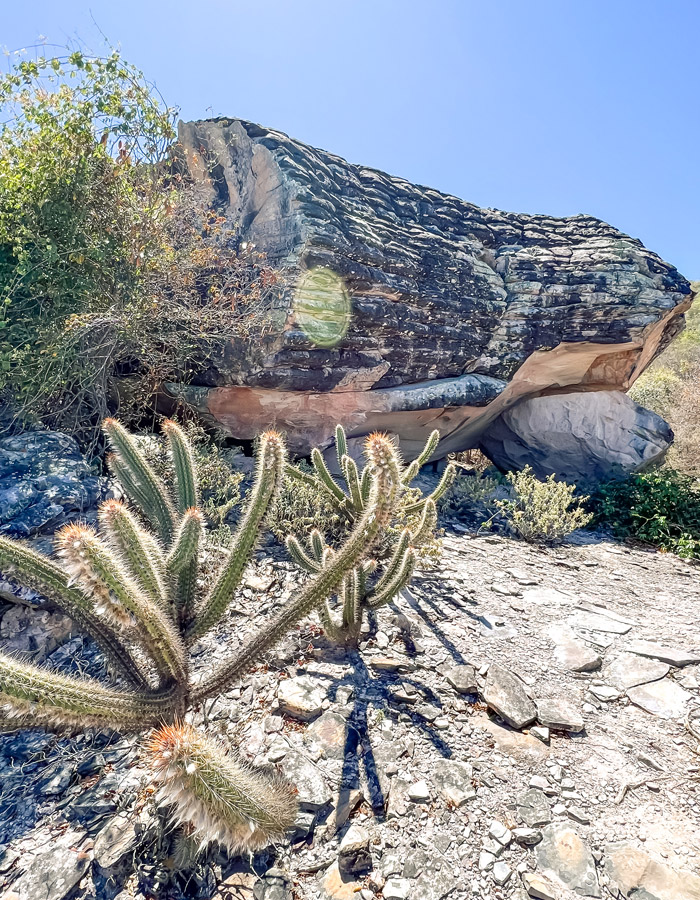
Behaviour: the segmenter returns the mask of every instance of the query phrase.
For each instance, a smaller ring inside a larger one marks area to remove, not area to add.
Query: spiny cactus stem
[[[318,529],[313,529],[310,534],[309,539],[310,547],[315,558],[319,563],[323,563],[324,553],[326,546],[323,536]]]
[[[104,614],[129,629],[133,621],[135,636],[143,645],[155,663],[161,676],[167,681],[171,679],[181,682],[186,679],[185,653],[180,637],[166,613],[145,594],[128,574],[106,544],[91,529],[78,525],[68,525],[58,533],[56,543],[60,553],[70,571],[85,590],[93,592],[103,606]]]
[[[284,469],[284,475],[313,487],[318,485],[317,479],[315,475],[301,470],[295,466],[289,463],[286,463]]]
[[[428,540],[435,530],[438,521],[436,503],[429,497],[426,501],[420,521],[411,535],[411,542],[413,546],[420,547]]]
[[[5,704],[9,713],[21,716],[30,713],[34,722],[54,726],[84,726],[110,727],[132,729],[170,718],[176,705],[175,691],[160,693],[134,693],[105,688],[101,683],[93,679],[68,677],[0,654],[0,702]]]
[[[408,529],[404,529],[400,535],[395,547],[394,551],[382,575],[375,586],[375,592],[381,592],[387,585],[393,581],[403,562],[407,550],[410,544],[411,534]]]
[[[174,527],[174,512],[164,487],[149,465],[133,439],[123,427],[115,419],[106,419],[103,426],[106,435],[121,464],[129,472],[129,478],[138,488],[138,495],[133,498],[139,505],[143,514],[158,525],[162,539],[166,545],[170,542]],[[141,505],[144,498],[146,505]]]
[[[359,586],[358,581],[357,570],[355,568],[347,574],[343,582],[342,590],[343,604],[343,624],[348,627],[352,628],[359,623],[361,616],[360,599],[358,590]]]
[[[293,535],[288,535],[285,541],[286,547],[291,557],[300,567],[306,571],[314,574],[320,571],[321,566],[320,562],[312,558],[306,553],[297,539]]]
[[[335,435],[336,453],[339,466],[342,472],[343,466],[343,457],[348,455],[348,449],[346,435],[345,431],[340,423],[336,428]]]
[[[291,786],[270,770],[255,769],[232,752],[226,752],[218,742],[194,730],[190,725],[179,723],[159,729],[151,738],[146,749],[148,759],[161,788],[157,796],[160,803],[173,804],[177,821],[191,823],[202,846],[215,841],[221,843],[231,851],[253,850],[266,845],[274,835],[281,837],[294,822],[297,804]]]
[[[135,580],[154,602],[166,610],[168,604],[167,592],[164,579],[165,569],[165,561],[162,550],[153,536],[142,528],[130,510],[118,500],[109,500],[101,505],[98,514],[98,519],[103,533],[108,543],[117,556],[125,560]]]
[[[165,420],[162,427],[167,437],[170,446],[175,477],[175,485],[178,504],[178,510],[182,515],[187,510],[197,506],[199,502],[198,490],[195,465],[191,445],[181,428],[171,420]]]
[[[341,503],[347,500],[347,496],[340,486],[336,483],[327,467],[322,454],[318,448],[314,448],[311,455],[312,463],[321,485],[334,500]]]
[[[280,488],[284,470],[285,448],[281,438],[275,431],[262,435],[255,483],[251,491],[247,508],[236,532],[229,555],[209,595],[195,613],[195,617],[186,634],[187,641],[191,642],[206,633],[224,614],[240,581],[251,554],[259,538],[262,522],[272,501]]]
[[[364,503],[362,499],[359,476],[357,466],[354,460],[346,454],[343,458],[343,469],[348,487],[350,492],[350,498],[354,509],[359,515],[364,507]]]
[[[146,687],[148,683],[139,666],[114,630],[95,612],[93,599],[81,590],[69,586],[69,575],[45,556],[34,551],[19,542],[0,536],[0,566],[5,570],[20,576],[25,584],[53,601],[71,618],[94,638],[118,673],[122,675],[131,686],[138,688]]]
[[[178,573],[188,564],[197,558],[200,543],[204,530],[204,515],[196,506],[186,510],[179,525],[172,545],[166,561],[168,571],[172,573]]]
[[[371,500],[369,506],[351,534],[335,555],[329,557],[323,569],[303,588],[298,596],[289,600],[280,611],[255,634],[229,661],[225,661],[192,690],[192,701],[198,702],[218,694],[281,639],[293,626],[337,591],[346,573],[360,563],[390,520],[396,505],[398,494],[397,484],[391,477],[396,468],[392,463],[393,449],[387,440],[375,436],[372,448],[375,477]]]
[[[456,472],[456,468],[451,462],[446,468],[438,484],[432,493],[428,497],[407,505],[403,507],[403,511],[408,514],[415,512],[422,511],[427,500],[431,500],[435,503],[443,496],[453,482]]]
[[[389,602],[407,585],[411,578],[416,564],[416,555],[413,548],[408,548],[393,580],[390,582],[380,591],[375,590],[367,599],[368,604],[373,610]]]
[[[423,449],[416,460],[419,469],[426,463],[427,463],[436,450],[440,440],[440,433],[436,428],[430,434]]]

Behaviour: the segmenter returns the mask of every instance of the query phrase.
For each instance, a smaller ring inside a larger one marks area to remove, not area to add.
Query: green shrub
[[[322,486],[312,480],[302,481],[287,477],[284,481],[276,503],[268,515],[267,525],[269,529],[279,541],[284,542],[287,534],[300,534],[308,536],[314,528],[318,528],[328,543],[334,544],[343,539],[349,529],[348,520],[341,515]],[[299,470],[311,476],[313,472],[312,467],[303,460],[296,464]]]
[[[700,481],[671,469],[664,468],[633,474],[623,480],[607,482],[599,486],[589,505],[594,514],[596,524],[608,526],[618,538],[632,538],[678,554],[686,558],[700,558]]]
[[[470,520],[476,518],[488,519],[497,510],[496,501],[496,493],[501,484],[496,478],[485,475],[458,474],[439,504],[439,509],[442,515],[462,520]]]
[[[592,520],[592,515],[583,508],[582,501],[574,497],[576,486],[555,480],[554,474],[549,476],[541,482],[527,465],[521,472],[508,473],[506,477],[512,492],[512,499],[496,501],[496,505],[506,517],[519,535],[527,541],[555,544],[577,529],[585,527]]]

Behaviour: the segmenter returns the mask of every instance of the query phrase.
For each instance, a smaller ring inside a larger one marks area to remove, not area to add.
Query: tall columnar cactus
[[[257,770],[181,720],[189,708],[224,691],[301,619],[316,609],[325,615],[327,599],[339,593],[353,618],[374,565],[370,557],[380,546],[404,493],[403,472],[391,441],[375,434],[367,442],[368,465],[362,477],[361,505],[353,509],[353,526],[344,544],[331,552],[317,534],[313,536],[312,557],[300,552],[315,576],[239,649],[226,655],[197,681],[191,676],[189,648],[221,621],[234,599],[284,475],[287,455],[281,435],[269,431],[261,437],[255,481],[233,542],[210,589],[203,590],[197,579],[205,526],[191,449],[184,432],[173,422],[166,422],[163,429],[170,446],[173,472],[172,484],[166,486],[155,474],[134,440],[116,420],[107,420],[103,425],[112,450],[108,463],[132,505],[111,499],[99,509],[100,533],[83,525],[71,524],[56,535],[57,563],[12,540],[0,536],[0,568],[49,597],[98,643],[110,664],[113,677],[111,686],[90,678],[68,677],[0,654],[0,702],[6,718],[17,725],[73,730],[89,726],[132,731],[155,729],[145,751],[161,788],[159,796],[204,844],[217,840],[232,849],[253,848],[286,830],[294,819],[295,805],[290,787],[269,770]],[[379,602],[407,577],[412,563],[411,534],[401,539],[383,575],[373,585],[373,595]]]
[[[379,541],[375,542],[372,556],[366,556],[343,577],[337,596],[336,610],[328,599],[319,608],[325,631],[333,640],[353,644],[358,638],[364,609],[375,609],[392,601],[411,579],[420,548],[433,539],[437,523],[436,503],[449,487],[455,476],[454,465],[448,465],[433,493],[426,497],[410,486],[422,467],[434,453],[439,443],[439,433],[436,429],[431,434],[419,456],[407,466],[402,465],[398,451],[392,447],[390,468],[394,495],[391,515]],[[345,431],[339,424],[336,429],[336,452],[338,467],[345,483],[345,489],[335,480],[318,448],[312,451],[313,472],[304,471],[288,463],[285,470],[288,477],[310,484],[323,491],[349,527],[354,527],[372,505],[376,463],[368,453],[368,463],[360,474],[355,462],[349,455]],[[326,544],[320,531],[316,528],[310,532],[306,548],[294,534],[287,537],[286,546],[292,558],[309,573],[317,574],[336,563],[336,552]]]

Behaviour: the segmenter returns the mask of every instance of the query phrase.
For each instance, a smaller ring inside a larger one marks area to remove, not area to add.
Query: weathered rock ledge
[[[274,262],[294,275],[321,265],[343,278],[352,310],[347,334],[332,348],[313,345],[294,312],[293,289],[272,333],[244,346],[233,340],[196,385],[171,388],[242,439],[273,423],[286,430],[293,450],[304,453],[311,444],[330,444],[330,423],[343,422],[353,437],[379,426],[399,433],[407,455],[432,427],[442,431],[441,453],[476,445],[488,425],[521,399],[554,392],[624,390],[683,327],[683,314],[693,299],[688,281],[639,241],[590,216],[556,218],[483,209],[454,197],[343,160],[241,119],[220,119],[180,124],[180,140],[191,175],[208,189],[211,200],[237,228],[241,241],[252,242]]]

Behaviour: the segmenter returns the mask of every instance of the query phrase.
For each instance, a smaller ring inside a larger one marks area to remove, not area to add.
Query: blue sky
[[[11,50],[34,44],[40,34],[59,44],[78,37],[94,50],[101,49],[98,28],[156,83],[170,104],[181,106],[183,119],[227,115],[248,118],[345,157],[457,195],[483,206],[556,215],[591,213],[637,237],[691,278],[700,278],[700,0],[421,0],[198,0],[90,0],[6,0],[0,21],[0,44]]]

